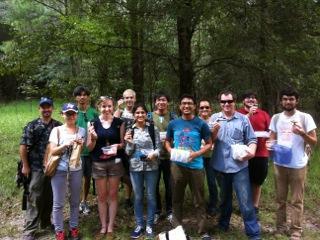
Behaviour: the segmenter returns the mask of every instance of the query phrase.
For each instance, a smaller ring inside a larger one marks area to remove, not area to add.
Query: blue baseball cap
[[[63,103],[62,110],[60,110],[64,113],[69,112],[67,111],[72,111],[76,113],[78,113],[78,108],[76,104],[72,103],[65,103],[64,105]]]
[[[53,100],[51,98],[47,97],[41,97],[39,102],[39,106],[41,106],[45,104],[52,106],[53,106]]]

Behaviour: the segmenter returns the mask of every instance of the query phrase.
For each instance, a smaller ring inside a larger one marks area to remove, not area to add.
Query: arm
[[[160,152],[161,144],[159,131],[157,127],[155,125],[154,128],[154,132],[155,136],[154,134],[155,140],[155,147],[154,151],[150,154],[148,156],[149,159],[152,160],[156,160],[158,156],[159,158]]]
[[[192,161],[193,159],[202,155],[206,152],[211,149],[212,145],[212,140],[210,136],[206,141],[205,139],[205,146],[204,144],[202,148],[200,148],[200,150],[193,152],[191,152],[189,157],[189,161]]]
[[[30,168],[27,155],[27,145],[21,144],[23,145],[20,145],[19,149],[20,159],[21,159],[23,164],[22,168],[22,172],[24,175],[28,177],[30,173]]]
[[[98,138],[97,133],[96,134],[93,124],[92,126],[90,122],[88,123],[87,138],[87,147],[89,151],[92,151],[94,148],[96,144],[97,138]]]
[[[124,148],[125,144],[124,138],[125,132],[125,123],[123,122],[120,127],[120,142],[117,146],[118,149],[120,149]]]
[[[315,145],[317,142],[317,138],[316,131],[314,130],[310,131],[306,133],[302,127],[298,124],[294,124],[292,129],[293,133],[294,133],[301,136],[305,142],[311,145]]]

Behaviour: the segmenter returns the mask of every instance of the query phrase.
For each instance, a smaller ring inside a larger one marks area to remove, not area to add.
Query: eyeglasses
[[[203,110],[204,109],[210,109],[210,106],[200,106],[199,109]]]
[[[222,104],[226,104],[226,103],[230,104],[234,102],[234,100],[220,100],[221,105]]]

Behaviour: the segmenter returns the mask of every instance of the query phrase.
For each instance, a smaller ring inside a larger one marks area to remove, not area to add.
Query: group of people
[[[54,225],[56,239],[61,240],[66,239],[63,222],[63,211],[68,186],[70,197],[69,239],[80,240],[79,227],[79,213],[90,214],[90,208],[87,201],[92,176],[97,195],[100,229],[93,237],[97,239],[113,239],[116,235],[114,227],[118,206],[118,192],[121,181],[125,184],[125,202],[130,208],[132,191],[134,195],[133,207],[136,225],[130,235],[131,239],[137,239],[144,235],[148,240],[155,237],[154,226],[163,215],[174,227],[183,225],[183,207],[185,191],[188,184],[192,194],[192,202],[198,226],[198,234],[202,240],[211,240],[208,229],[208,215],[218,216],[218,228],[224,231],[228,231],[232,212],[233,188],[236,195],[244,224],[245,232],[249,239],[256,240],[261,239],[261,232],[259,220],[259,204],[262,185],[267,176],[269,153],[274,161],[275,183],[277,208],[276,221],[277,234],[289,234],[291,240],[301,240],[302,232],[303,200],[305,180],[307,171],[308,155],[305,151],[305,145],[315,145],[317,141],[316,126],[311,116],[298,110],[299,95],[294,89],[288,88],[280,92],[280,104],[284,111],[271,117],[259,107],[256,93],[248,92],[242,95],[243,108],[236,109],[236,95],[231,91],[223,91],[219,94],[218,99],[221,110],[212,114],[213,110],[209,100],[201,99],[198,104],[192,95],[182,95],[179,100],[179,117],[169,110],[170,97],[161,91],[154,98],[155,111],[149,112],[143,103],[137,103],[135,92],[130,89],[124,91],[123,98],[115,102],[112,97],[102,96],[96,102],[96,109],[90,107],[90,91],[81,85],[74,90],[74,96],[77,103],[65,103],[61,110],[63,124],[52,119],[53,101],[47,97],[41,97],[39,104],[40,117],[28,123],[24,129],[20,145],[20,156],[23,163],[22,173],[31,178],[26,214],[26,218],[23,236],[25,240],[36,239],[36,233],[39,223],[41,228]],[[56,172],[51,178],[44,175],[44,161],[46,149],[61,156]],[[69,162],[74,143],[83,147],[80,164],[76,167]],[[291,194],[291,225],[287,227],[287,213],[286,208],[289,189]],[[162,204],[159,186],[162,177],[164,182],[165,208]],[[209,198],[206,204],[204,185],[205,176],[207,181]],[[147,201],[147,213],[144,219],[144,200],[145,196]]]

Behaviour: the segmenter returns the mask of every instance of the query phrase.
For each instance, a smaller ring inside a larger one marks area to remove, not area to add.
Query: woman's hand
[[[152,152],[148,154],[147,159],[153,161],[157,159],[157,154],[153,152]]]
[[[126,142],[133,143],[132,134],[132,130],[130,129],[128,130],[127,130],[125,134],[124,139]]]
[[[91,137],[91,140],[95,141],[95,139],[96,141],[98,137],[93,125],[90,125],[88,129],[88,131]]]

